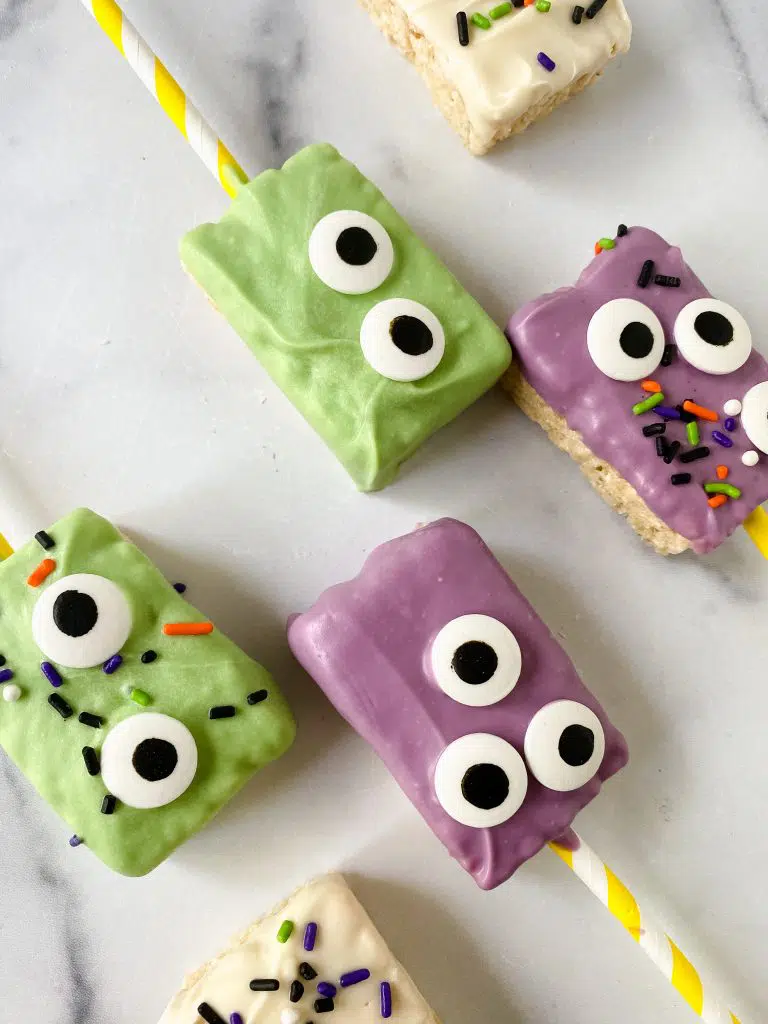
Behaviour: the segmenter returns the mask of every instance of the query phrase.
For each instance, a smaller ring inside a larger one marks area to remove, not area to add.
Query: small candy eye
[[[101,753],[101,775],[107,790],[128,806],[141,809],[157,808],[173,802],[188,789],[196,774],[198,755],[194,738],[186,726],[176,719],[160,713],[140,713],[122,721],[107,734]]]
[[[93,574],[74,574],[60,579],[46,589],[35,605],[32,616],[32,632],[36,644],[51,661],[68,668],[86,668],[100,664],[120,651],[130,634],[132,626],[132,613],[127,600],[121,589],[111,580]]]
[[[431,653],[432,670],[437,683],[446,694],[458,703],[473,707],[489,706],[498,703],[512,691],[519,679],[522,667],[522,658],[519,645],[513,633],[502,623],[490,616],[472,614],[453,619],[442,628],[433,642]]]
[[[327,215],[317,223],[309,239],[309,259],[314,272],[330,289],[343,294],[364,294],[377,288],[388,278],[394,263],[394,249],[388,233],[376,219],[357,211],[339,210]]]
[[[663,328],[658,318],[650,308],[635,299],[622,298],[612,300],[600,307],[591,318],[587,333],[587,345],[592,360],[601,372],[611,379],[628,382],[642,379],[653,373],[659,365],[664,352],[665,338]]]
[[[710,297],[690,302],[679,314],[674,325],[674,337],[680,353],[692,366],[707,374],[722,375],[737,371],[747,360],[752,350],[752,340],[750,328],[741,314],[730,305]]]
[[[524,801],[528,785],[527,771],[522,757],[509,743],[491,734],[477,733],[466,735],[453,742],[444,750],[437,763],[434,780],[435,792],[438,800],[448,815],[459,823],[472,828],[488,828],[501,824],[514,816]]]
[[[396,298],[379,302],[366,315],[361,325],[360,341],[364,357],[374,370],[384,377],[401,382],[418,380],[427,376],[434,371],[441,361],[445,348],[445,335],[439,320],[428,308],[412,300]]]
[[[754,386],[748,391],[743,400],[742,417],[741,422],[747,436],[752,444],[762,452],[768,454],[768,380]]]
[[[545,706],[535,715],[528,727],[524,743],[525,756],[534,777],[546,788],[559,792],[569,792],[580,788],[592,779],[602,763],[605,751],[605,739],[602,726],[597,716],[586,706],[570,700],[559,700]]]

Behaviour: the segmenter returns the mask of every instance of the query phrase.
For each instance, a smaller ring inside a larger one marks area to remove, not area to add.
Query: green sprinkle
[[[697,422],[693,421],[686,424],[686,430],[688,441],[693,447],[698,447],[700,440],[700,430]]]
[[[633,415],[640,415],[651,410],[665,401],[665,397],[663,393],[657,393],[652,395],[648,398],[636,404],[632,408]]]
[[[537,0],[536,9],[541,12],[545,13],[549,12],[551,8],[551,4],[550,0]]]
[[[277,934],[277,941],[281,943],[286,943],[291,936],[294,930],[294,922],[288,920],[283,921]]]
[[[610,238],[601,238],[598,243],[603,250],[611,250],[615,248],[616,244],[614,240]]]
[[[130,699],[135,703],[145,707],[151,704],[152,701],[150,695],[146,692],[140,689],[132,689],[130,693]]]
[[[742,493],[740,489],[728,483],[705,483],[704,488],[705,492],[709,494],[723,494],[733,499],[737,499],[741,497]]]
[[[513,10],[512,3],[507,0],[504,2],[499,4],[489,11],[489,17],[494,20],[498,20],[509,14]]]
[[[491,23],[489,19],[479,12],[477,12],[472,15],[470,20],[475,26],[484,30],[487,30],[491,28]]]

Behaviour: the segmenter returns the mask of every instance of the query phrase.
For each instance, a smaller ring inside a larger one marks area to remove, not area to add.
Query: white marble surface
[[[495,393],[426,445],[393,488],[372,498],[359,495],[245,349],[181,274],[175,244],[185,229],[224,210],[223,195],[75,0],[0,0],[0,376],[2,448],[48,519],[86,503],[130,529],[171,576],[189,581],[191,599],[279,676],[298,710],[300,738],[292,753],[247,788],[216,822],[145,880],[114,877],[85,850],[69,850],[66,830],[5,762],[0,777],[0,1019],[38,1024],[152,1024],[183,973],[221,946],[229,934],[308,876],[338,866],[358,877],[361,896],[446,1022],[682,1024],[692,1017],[637,948],[551,854],[544,852],[499,891],[484,895],[448,859],[380,765],[291,662],[281,623],[328,584],[353,572],[376,543],[442,513],[465,518],[496,548],[630,740],[634,762],[579,819],[584,836],[664,915],[681,944],[732,990],[746,1022],[767,1020],[768,773],[766,769],[768,569],[742,534],[709,558],[663,561],[642,546],[581,480],[578,470]],[[743,310],[764,349],[768,323],[764,281],[768,144],[768,17],[758,0],[634,0],[634,49],[596,88],[517,142],[480,163],[467,156],[431,106],[419,82],[350,0],[130,1],[127,10],[250,170],[277,163],[304,141],[328,138],[361,165],[500,321],[519,302],[572,278],[589,256],[593,241],[621,221],[646,223],[682,244],[689,260],[716,293]]]

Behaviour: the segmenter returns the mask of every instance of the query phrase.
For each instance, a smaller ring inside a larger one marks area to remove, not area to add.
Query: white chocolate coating
[[[517,8],[484,31],[470,23],[470,44],[464,48],[459,44],[455,13],[463,7],[469,18],[476,12],[485,15],[495,6],[497,0],[472,0],[464,5],[448,0],[399,0],[400,6],[434,48],[446,77],[455,85],[465,105],[469,119],[480,142],[489,143],[499,128],[518,119],[535,105],[569,88],[576,80],[599,71],[615,53],[628,51],[631,38],[631,23],[622,0],[610,0],[595,18],[576,25],[571,18],[576,0],[551,0],[551,9],[545,14],[533,6]],[[536,60],[540,51],[546,54],[557,64],[555,70],[549,73]],[[589,0],[582,0],[582,6],[589,7]]]
[[[297,891],[285,904],[250,927],[229,949],[189,977],[184,988],[171,1000],[159,1024],[200,1024],[197,1008],[202,1001],[208,1003],[227,1024],[233,1011],[241,1014],[244,1024],[281,1024],[285,1010],[297,1011],[302,1021],[318,1020],[312,1009],[318,982],[329,981],[338,987],[341,974],[366,966],[372,974],[369,980],[338,991],[332,1016],[320,1014],[319,1020],[328,1019],[334,1024],[372,1024],[380,1021],[379,982],[388,980],[392,988],[392,1016],[388,1019],[395,1024],[437,1024],[437,1019],[402,966],[395,959],[369,917],[341,876],[331,875],[315,880]],[[305,960],[319,973],[313,981],[303,981],[305,992],[299,1003],[289,1003],[290,982],[299,978],[298,966]],[[249,983],[252,978],[278,978],[281,988],[276,992],[250,992]],[[304,929],[311,920],[318,924],[315,948],[310,953],[304,950]],[[290,939],[283,945],[275,938],[283,920],[293,920],[295,927]]]

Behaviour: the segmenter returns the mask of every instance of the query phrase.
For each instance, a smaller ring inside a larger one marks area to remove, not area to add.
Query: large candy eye
[[[89,574],[74,574],[62,578],[48,588],[37,601],[32,614],[32,630],[35,643],[51,661],[68,668],[85,668],[101,664],[120,650],[128,638],[132,627],[131,609],[123,593],[115,583],[101,576]]]
[[[742,412],[742,425],[751,443],[762,452],[768,454],[768,381],[753,386],[744,397]]]
[[[397,298],[379,302],[368,313],[361,324],[360,341],[365,360],[381,375],[394,381],[412,381],[426,377],[435,370],[442,358],[445,348],[445,334],[439,320],[428,308],[412,300]]]
[[[569,792],[580,788],[593,778],[602,763],[605,751],[605,738],[601,722],[590,709],[574,701],[560,700],[545,706],[535,715],[528,727],[524,743],[525,757],[535,778],[546,788],[559,792]]]
[[[649,307],[634,299],[623,298],[610,301],[596,311],[589,324],[587,334],[587,344],[591,358],[601,372],[614,380],[631,382],[642,379],[653,373],[659,365],[664,351],[665,341],[664,330],[658,318]]]
[[[193,781],[197,767],[197,749],[193,736],[183,723],[167,715],[156,713],[141,713],[124,720],[108,733],[101,750],[101,775],[107,790],[128,806],[143,809],[155,808],[167,805],[183,794]]]
[[[454,619],[442,628],[433,642],[431,653],[432,671],[441,689],[456,702],[467,706],[478,707],[496,704],[511,692],[520,677],[522,662],[520,647],[514,635],[503,623],[487,615],[471,614]]]
[[[752,340],[750,328],[741,314],[729,304],[710,298],[704,298],[689,303],[678,315],[674,328],[674,337],[680,353],[692,366],[708,374],[721,375],[737,371],[747,360],[752,350]]]
[[[446,813],[461,824],[474,828],[489,828],[505,822],[517,812],[525,799],[528,783],[527,771],[521,756],[509,743],[491,734],[477,733],[464,736],[450,744],[442,753],[436,767],[434,781],[436,796]]]
[[[330,289],[345,294],[361,294],[369,292],[380,286],[390,274],[394,261],[394,251],[390,237],[382,225],[373,218],[361,212],[340,210],[326,216],[314,227],[309,242],[309,259],[315,273]]]

